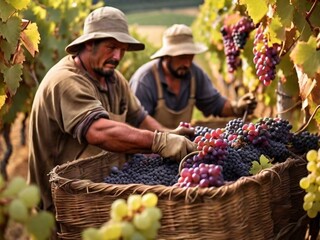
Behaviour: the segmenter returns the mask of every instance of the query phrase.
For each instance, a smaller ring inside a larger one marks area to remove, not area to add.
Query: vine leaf
[[[258,161],[252,161],[252,166],[250,170],[250,172],[253,176],[254,175],[258,173],[262,170],[262,166],[260,165]]]
[[[269,27],[270,37],[271,43],[276,43],[281,44],[285,39],[285,29],[282,24],[278,15],[275,15]]]
[[[15,16],[16,17],[12,17],[6,22],[4,22],[0,21],[0,36],[1,36],[8,41],[9,44],[15,48],[17,46],[20,35],[20,30],[21,20],[20,18]]]
[[[252,166],[250,170],[250,172],[253,176],[254,175],[260,172],[261,170],[272,167],[272,163],[270,161],[266,156],[262,154],[259,158],[259,161],[252,161]]]
[[[27,26],[27,28],[22,32],[21,33],[21,40],[23,44],[25,47],[34,58],[35,54],[35,53],[39,51],[38,49],[38,45],[40,41],[40,35],[38,31],[37,25],[34,23],[32,23]]]
[[[265,155],[262,154],[259,159],[260,161],[260,163],[262,167],[262,169],[264,169],[268,168],[272,166],[272,162],[271,164],[269,160]]]
[[[4,22],[7,21],[10,16],[12,16],[12,15],[16,10],[13,6],[9,4],[5,1],[0,1],[0,9],[1,9],[0,13],[0,17]]]
[[[296,65],[297,65],[302,68],[303,72],[307,74],[309,78],[313,78],[318,71],[319,74],[320,70],[320,51],[316,51],[316,38],[312,36],[311,36],[308,41],[309,42],[298,42],[294,49],[292,51],[290,55],[290,57]]]
[[[289,0],[277,0],[277,12],[280,18],[280,20],[282,24],[285,28],[291,28],[291,26],[293,18],[294,8],[290,2]]]
[[[26,9],[30,1],[31,0],[22,0],[24,1],[18,0],[4,0],[8,3],[14,7],[15,9],[20,10]]]
[[[19,87],[19,83],[22,79],[21,80],[22,70],[22,64],[16,64],[12,66],[12,67],[4,69],[3,76],[4,74],[4,80],[6,83],[11,94],[15,94],[18,87]]]
[[[248,15],[252,18],[253,22],[256,24],[266,15],[268,11],[268,7],[266,1],[264,0],[240,0],[240,4],[245,5],[246,5],[248,11]]]

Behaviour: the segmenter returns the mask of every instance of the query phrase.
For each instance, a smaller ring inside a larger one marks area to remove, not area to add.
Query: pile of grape
[[[134,194],[130,195],[127,200],[123,199],[117,199],[112,203],[110,213],[110,220],[102,225],[100,228],[93,228],[93,227],[85,229],[82,233],[82,240],[114,240],[145,239],[147,240],[156,239],[158,231],[161,226],[160,221],[162,217],[162,211],[157,207],[158,197],[153,193],[150,192],[143,195]]]
[[[178,179],[178,175],[179,163],[170,159],[163,158],[158,155],[153,155],[135,154],[130,157],[128,162],[120,169],[116,167],[112,167],[111,172],[109,176],[105,177],[104,182],[111,184],[136,184],[155,185],[159,185],[171,186],[175,184]]]
[[[252,161],[259,161],[261,155],[266,156],[272,163],[283,162],[294,153],[297,154],[304,154],[309,150],[318,148],[320,137],[316,134],[312,134],[307,131],[296,133],[291,132],[292,126],[287,120],[276,118],[262,118],[254,123],[245,123],[242,119],[238,118],[229,121],[224,128],[220,128],[212,129],[208,127],[200,126],[195,126],[195,135],[191,140],[197,144],[198,152],[184,159],[180,167],[178,162],[155,155],[134,154],[121,169],[113,167],[109,176],[105,176],[104,183],[115,184],[135,184],[156,185],[189,187],[190,186],[209,187],[213,186],[217,187],[222,185],[227,181],[235,181],[241,177],[246,176],[251,176]],[[181,122],[180,126],[192,128],[190,123]]]
[[[207,127],[195,126],[195,136],[193,140],[198,146],[199,153],[186,159],[182,165],[183,168],[196,168],[201,164],[210,164],[219,165],[222,169],[222,181],[234,181],[243,176],[250,176],[250,170],[252,166],[252,162],[259,160],[260,156],[264,155],[274,163],[279,162],[283,162],[292,154],[292,150],[296,153],[302,154],[315,147],[319,147],[319,136],[316,134],[312,134],[305,131],[297,134],[291,132],[292,126],[287,120],[276,118],[261,118],[255,123],[244,123],[241,118],[232,120],[227,123],[225,128],[212,129]],[[190,178],[186,177],[183,185],[190,185],[194,186],[194,181],[189,182]],[[303,142],[295,143],[301,138]]]
[[[308,176],[301,179],[300,182],[300,187],[306,191],[306,193],[304,197],[304,201],[303,208],[307,213],[307,215],[311,218],[315,218],[320,212],[320,149],[318,149],[318,151],[313,149],[313,150],[308,151],[307,155],[306,156],[308,162],[307,165],[307,169],[309,172]]]
[[[54,216],[50,213],[46,211],[34,211],[40,200],[40,191],[36,185],[27,185],[26,180],[20,176],[14,177],[10,182],[5,182],[2,176],[0,176],[0,239],[29,239],[30,237],[33,239],[49,239],[54,228],[55,224]]]
[[[222,170],[221,166],[213,164],[208,164],[200,163],[198,167],[184,168],[182,169],[180,173],[180,177],[175,185],[181,187],[193,187],[198,186],[201,188],[213,187],[217,187],[221,186],[225,183],[224,182],[222,174]]]

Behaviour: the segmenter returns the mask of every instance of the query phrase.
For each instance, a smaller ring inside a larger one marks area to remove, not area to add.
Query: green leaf
[[[14,16],[14,17],[9,18],[7,22],[0,22],[0,36],[1,36],[7,40],[9,42],[11,46],[15,46],[16,48],[19,39],[20,37],[20,31],[21,19],[18,17]]]
[[[293,61],[296,64],[302,68],[304,73],[305,73],[311,78],[315,77],[315,73],[320,72],[320,51],[316,51],[316,38],[312,36],[311,36],[308,41],[309,42],[298,42],[298,43],[292,51],[290,55],[290,57]]]
[[[260,165],[258,161],[252,161],[252,166],[250,170],[250,172],[253,176],[254,175],[258,173],[262,170],[262,166]]]
[[[262,154],[259,159],[262,169],[268,168],[272,166],[272,165],[269,160],[266,156]]]
[[[13,94],[15,94],[18,87],[19,87],[19,83],[22,79],[21,80],[22,70],[22,64],[16,64],[11,67],[4,70],[3,74],[4,76],[4,80],[6,83],[10,92]]]
[[[6,22],[11,15],[12,17],[12,15],[16,10],[16,9],[5,1],[1,0],[0,3],[0,9],[1,9],[0,13],[0,17],[2,20],[2,21]]]
[[[279,16],[275,15],[272,19],[272,20],[269,26],[270,39],[271,43],[276,43],[281,44],[281,42],[285,40],[285,29],[282,24],[280,20]]]
[[[281,59],[280,64],[279,62],[278,68],[282,70],[283,74],[286,76],[291,76],[293,74],[297,75],[296,74],[295,70],[294,72],[294,67],[293,63],[290,58],[288,54],[287,54],[281,57]]]
[[[294,8],[292,5],[290,0],[277,0],[277,12],[280,18],[280,20],[282,24],[285,28],[290,28],[291,26],[292,21],[293,17]]]
[[[11,5],[16,9],[19,10],[26,9],[30,1],[31,0],[4,0]]]
[[[30,108],[28,102],[30,91],[30,87],[26,86],[25,84],[21,84],[17,90],[16,94],[12,96],[11,102],[11,106],[10,107],[4,116],[2,116],[4,124],[5,123],[13,123],[16,118],[16,117],[19,112],[23,112],[29,110]]]
[[[9,42],[3,39],[2,41],[0,38],[0,49],[3,53],[3,56],[7,63],[9,63],[11,58],[11,55],[15,53],[16,47],[17,46],[12,46]]]
[[[254,23],[256,24],[266,15],[268,11],[268,7],[266,1],[264,0],[240,0],[240,4],[245,5],[246,5],[248,12]]]

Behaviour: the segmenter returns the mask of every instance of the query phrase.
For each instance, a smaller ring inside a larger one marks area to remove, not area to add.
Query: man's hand
[[[232,101],[231,104],[233,111],[235,116],[242,116],[246,110],[248,111],[248,115],[252,114],[254,111],[257,105],[257,102],[254,95],[252,93],[248,93],[243,96],[237,101]]]
[[[152,151],[153,153],[157,153],[163,157],[166,158],[172,158],[176,160],[176,161],[180,161],[182,160],[184,156],[191,152],[196,151],[197,145],[197,144],[193,142],[186,138],[186,137],[166,132],[159,132],[155,131],[153,141],[152,147]]]
[[[169,133],[171,133],[175,134],[189,137],[193,137],[195,133],[195,129],[193,127],[187,128],[189,127],[179,126],[178,127],[174,129],[169,131]]]

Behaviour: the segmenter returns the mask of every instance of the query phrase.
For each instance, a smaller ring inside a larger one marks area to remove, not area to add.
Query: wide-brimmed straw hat
[[[111,37],[122,43],[126,43],[129,44],[127,51],[134,51],[143,50],[145,47],[145,45],[134,38],[129,34],[128,25],[127,20],[123,12],[118,9],[111,7],[101,7],[91,12],[86,18],[84,23],[83,34],[68,45],[65,49],[67,53],[74,55],[80,50],[81,44],[89,40],[96,39],[107,38]]]
[[[205,52],[208,48],[203,44],[194,42],[193,36],[191,28],[183,24],[175,24],[164,31],[162,41],[162,47],[155,53],[149,58],[153,59],[158,58],[164,56],[174,56],[190,54],[197,54]]]

